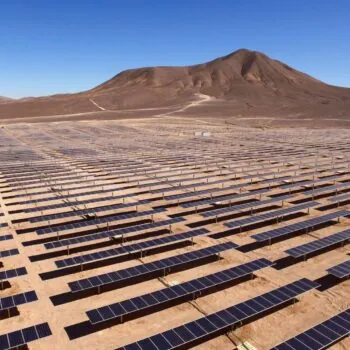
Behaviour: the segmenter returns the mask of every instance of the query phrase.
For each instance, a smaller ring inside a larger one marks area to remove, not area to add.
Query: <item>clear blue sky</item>
[[[184,65],[204,62],[241,48],[246,48],[261,51],[290,65],[331,84],[350,86],[350,0],[344,0],[136,0],[2,0],[0,4],[0,95],[15,97],[33,96],[63,92],[73,92],[91,88],[127,68],[158,65]]]

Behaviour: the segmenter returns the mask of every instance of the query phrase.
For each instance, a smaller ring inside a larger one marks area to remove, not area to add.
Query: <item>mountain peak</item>
[[[327,85],[277,60],[273,59],[261,52],[243,48],[208,62],[189,66],[161,66],[132,69],[121,72],[109,80],[90,90],[80,93],[29,99],[10,103],[1,103],[0,115],[18,115],[15,109],[20,107],[23,114],[44,115],[67,113],[78,113],[92,111],[96,111],[96,106],[102,106],[104,110],[114,110],[154,108],[186,104],[200,94],[216,97],[217,107],[225,101],[235,106],[236,109],[245,111],[248,106],[254,106],[256,111],[260,108],[276,109],[285,108],[299,108],[299,106],[320,106],[320,110],[324,110],[324,104],[344,105],[350,102],[350,90]]]

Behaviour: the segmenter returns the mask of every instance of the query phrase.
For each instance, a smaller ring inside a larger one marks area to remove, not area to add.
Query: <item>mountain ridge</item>
[[[213,97],[219,100],[231,101],[238,108],[244,108],[248,105],[257,109],[269,107],[288,108],[296,108],[304,106],[331,104],[350,104],[350,89],[329,85],[291,67],[260,52],[246,49],[240,49],[229,54],[204,63],[187,66],[163,66],[136,68],[123,71],[117,74],[110,79],[89,90],[73,94],[62,94],[14,101],[10,104],[2,103],[0,107],[0,117],[19,115],[24,116],[24,108],[28,116],[57,114],[80,113],[98,111],[96,104],[107,110],[137,109],[162,107],[188,103],[199,93]]]

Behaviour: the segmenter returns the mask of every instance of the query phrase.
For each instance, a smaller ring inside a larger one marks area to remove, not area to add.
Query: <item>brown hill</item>
[[[219,109],[221,100],[231,101],[236,106],[235,110],[245,110],[248,106],[257,110],[266,108],[291,109],[296,110],[311,106],[320,108],[325,105],[333,105],[335,110],[340,107],[350,112],[350,89],[342,88],[328,85],[294,69],[281,62],[272,59],[262,53],[242,49],[228,55],[203,64],[184,67],[152,67],[128,70],[120,73],[108,81],[91,90],[76,94],[45,97],[0,105],[0,117],[18,117],[91,112],[105,110],[115,110],[169,106],[182,104],[193,99],[196,92],[218,98],[216,105]]]
[[[7,97],[1,96],[0,97],[0,104],[3,103],[7,103],[13,101],[13,99]]]

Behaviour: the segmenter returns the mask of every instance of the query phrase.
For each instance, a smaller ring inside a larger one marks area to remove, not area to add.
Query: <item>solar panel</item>
[[[285,251],[288,255],[292,256],[295,258],[297,258],[313,253],[340,243],[350,242],[350,229],[331,235],[327,237],[318,239],[308,243],[292,248]]]
[[[106,250],[100,251],[71,258],[55,261],[55,263],[58,268],[62,268],[79,264],[89,263],[98,260],[102,259],[106,259],[139,251],[147,251],[158,246],[170,244],[195,237],[199,235],[204,235],[210,232],[206,229],[203,228],[183,233],[169,236],[156,239],[123,246]]]
[[[47,181],[49,178],[51,182],[52,181],[63,179],[67,180],[72,179],[77,179],[81,178],[81,175],[76,176],[75,174],[75,176],[57,177],[44,178],[44,180],[40,179],[36,179],[31,181],[17,181],[17,179],[13,179],[13,181],[7,180],[6,180],[10,185],[11,187],[15,188],[24,186],[29,185],[41,183]],[[39,186],[42,187],[43,185]]]
[[[152,194],[160,193],[171,192],[185,189],[190,188],[195,188],[199,187],[208,186],[216,184],[225,183],[232,181],[234,179],[226,179],[222,180],[219,180],[210,182],[190,184],[188,185],[176,186],[154,190],[151,191]]]
[[[138,185],[139,188],[145,188],[158,186],[170,184],[174,183],[179,185],[183,183],[184,182],[188,182],[192,181],[197,180],[207,179],[219,176],[218,174],[214,174],[210,175],[206,175],[193,178],[184,178],[169,180],[159,181],[142,184]],[[145,180],[149,180],[149,178],[145,178]],[[188,174],[184,174],[185,176]]]
[[[314,202],[309,202],[298,205],[291,207],[272,211],[265,214],[260,215],[256,216],[251,216],[246,218],[225,223],[225,226],[232,228],[240,227],[253,224],[255,223],[267,221],[274,218],[279,218],[292,213],[296,212],[319,205],[319,204],[320,203],[312,201]]]
[[[48,324],[49,323],[43,323],[39,324],[19,330],[12,332],[6,334],[0,335],[0,350],[6,350],[19,347],[24,345],[30,342],[52,335],[52,333]]]
[[[265,189],[262,190],[258,190],[253,192],[249,192],[237,194],[237,193],[229,195],[226,195],[208,199],[194,201],[182,204],[181,203],[181,207],[186,208],[196,207],[199,206],[208,204],[212,204],[218,202],[225,201],[233,199],[238,199],[251,196],[256,196],[254,195],[265,193],[269,191]]]
[[[241,326],[242,322],[247,321],[258,316],[262,315],[267,311],[284,305],[298,296],[319,286],[317,283],[304,278],[256,297],[209,315],[145,339],[133,343],[121,348],[125,350],[139,349],[140,350],[156,350],[160,348],[165,350],[175,348],[179,346],[188,348],[195,344],[201,343],[206,339],[223,334],[232,329],[232,327]]]
[[[271,349],[272,350],[291,350],[295,349],[300,350],[323,350],[335,344],[350,334],[350,308],[340,313],[296,336],[282,343]]]
[[[327,222],[338,218],[346,216],[350,214],[350,212],[343,210],[328,214],[300,222],[283,227],[267,231],[259,234],[255,234],[251,236],[251,237],[260,242],[268,241],[272,240],[276,238],[280,238],[299,231],[302,230],[307,230],[310,228],[312,229],[313,227]]]
[[[13,239],[13,235],[9,234],[10,235],[6,235],[0,236],[0,241],[4,241]]]
[[[0,223],[0,228],[2,227],[6,227],[9,225],[6,223]]]
[[[164,199],[169,200],[179,200],[184,198],[202,195],[206,194],[210,194],[216,192],[228,191],[229,190],[239,188],[243,186],[241,185],[231,185],[233,186],[229,186],[222,188],[215,188],[197,191],[183,193],[169,196],[165,196]]]
[[[36,217],[29,218],[29,222],[33,223],[38,222],[53,220],[71,217],[74,216],[82,216],[96,213],[106,211],[113,210],[130,207],[134,207],[136,206],[145,204],[149,202],[148,200],[143,200],[141,201],[132,203],[120,204],[110,205],[93,208],[77,210],[75,210],[68,212],[53,214],[44,215]]]
[[[328,273],[341,279],[344,278],[346,278],[350,276],[350,260],[348,260],[333,267],[329,269],[327,269]]]
[[[178,218],[169,219],[157,222],[148,223],[112,230],[100,232],[95,234],[91,234],[84,236],[70,239],[66,239],[48,243],[45,244],[46,249],[51,249],[61,247],[67,247],[68,245],[72,245],[80,243],[84,243],[95,240],[107,238],[120,235],[124,235],[135,232],[139,231],[143,231],[173,224],[181,222],[185,220],[185,219],[181,217],[176,217]]]
[[[154,306],[160,306],[177,299],[192,298],[200,293],[200,295],[210,289],[231,282],[244,276],[250,275],[254,272],[261,269],[272,265],[273,263],[265,259],[259,259],[243,264],[199,278],[157,291],[127,300],[98,308],[86,312],[90,322],[96,324],[109,320],[122,317],[129,314],[135,313],[139,311],[154,310]]]
[[[342,195],[336,196],[334,196],[328,199],[328,201],[333,202],[339,202],[343,201],[350,200],[350,193],[347,193]]]
[[[0,271],[0,280],[5,280],[16,277],[28,274],[25,267],[19,267],[21,268],[9,269],[11,270]]]
[[[3,258],[19,254],[19,253],[18,249],[9,249],[11,250],[1,251],[0,252],[0,258]]]
[[[293,183],[287,184],[280,186],[283,189],[287,189],[297,187],[305,186],[316,185],[329,182],[332,180],[336,180],[342,177],[345,177],[343,176],[348,174],[346,173],[339,175],[334,175],[326,177],[320,178],[313,180],[307,180]],[[295,180],[295,177],[293,177],[293,180]]]
[[[99,194],[118,191],[122,190],[119,188],[111,188],[113,189],[108,189],[91,191],[87,191],[79,193],[76,193],[64,195],[59,195],[59,197],[54,196],[43,198],[33,199],[22,201],[15,204],[22,204],[20,205],[29,204],[33,204],[37,203],[50,201],[55,200],[59,200],[68,199],[74,197],[81,197]],[[127,197],[126,195],[122,195],[118,196],[114,196],[114,199],[120,198]],[[136,193],[132,193],[134,194],[129,194],[129,196],[134,196],[138,194]],[[7,203],[7,205],[13,205],[13,203]]]
[[[38,300],[37,296],[35,292],[36,291],[31,291],[23,293],[0,298],[0,311],[13,308],[18,306],[24,304]]]
[[[341,183],[343,184],[338,184],[330,186],[324,187],[318,189],[314,189],[309,191],[303,192],[304,195],[314,195],[325,192],[331,191],[335,191],[348,188],[350,185],[349,183]]]
[[[165,211],[165,208],[159,208],[155,209],[149,210],[148,211],[128,213],[129,214],[120,214],[107,217],[87,220],[74,223],[58,225],[47,227],[40,229],[35,230],[39,236],[40,235],[58,232],[79,228],[95,225],[107,223],[115,221],[124,220],[139,217],[146,216],[150,216]]]
[[[76,206],[80,205],[84,205],[98,202],[109,201],[116,200],[116,199],[133,197],[136,195],[132,193],[131,194],[127,194],[118,196],[106,196],[99,198],[94,198],[83,200],[71,200],[68,202],[59,203],[34,207],[22,209],[26,213],[48,210],[56,209],[64,207],[71,207],[72,205]],[[126,204],[120,204],[120,208],[124,208],[124,207],[129,205],[129,203],[124,203]],[[140,204],[150,202],[147,200],[143,200],[138,202]]]
[[[164,273],[165,269],[169,272],[173,268],[182,266],[214,255],[224,251],[237,248],[238,246],[232,242],[227,242],[194,251],[178,255],[152,262],[125,269],[88,278],[67,283],[72,292],[77,292],[85,290],[92,289],[105,285],[127,281],[133,278],[143,276],[144,278],[150,275]]]
[[[277,197],[270,199],[260,201],[256,201],[233,206],[229,207],[212,210],[200,214],[204,217],[211,217],[220,215],[228,213],[257,207],[261,206],[266,205],[280,201],[286,200],[292,197],[291,195],[284,195],[286,196]]]

